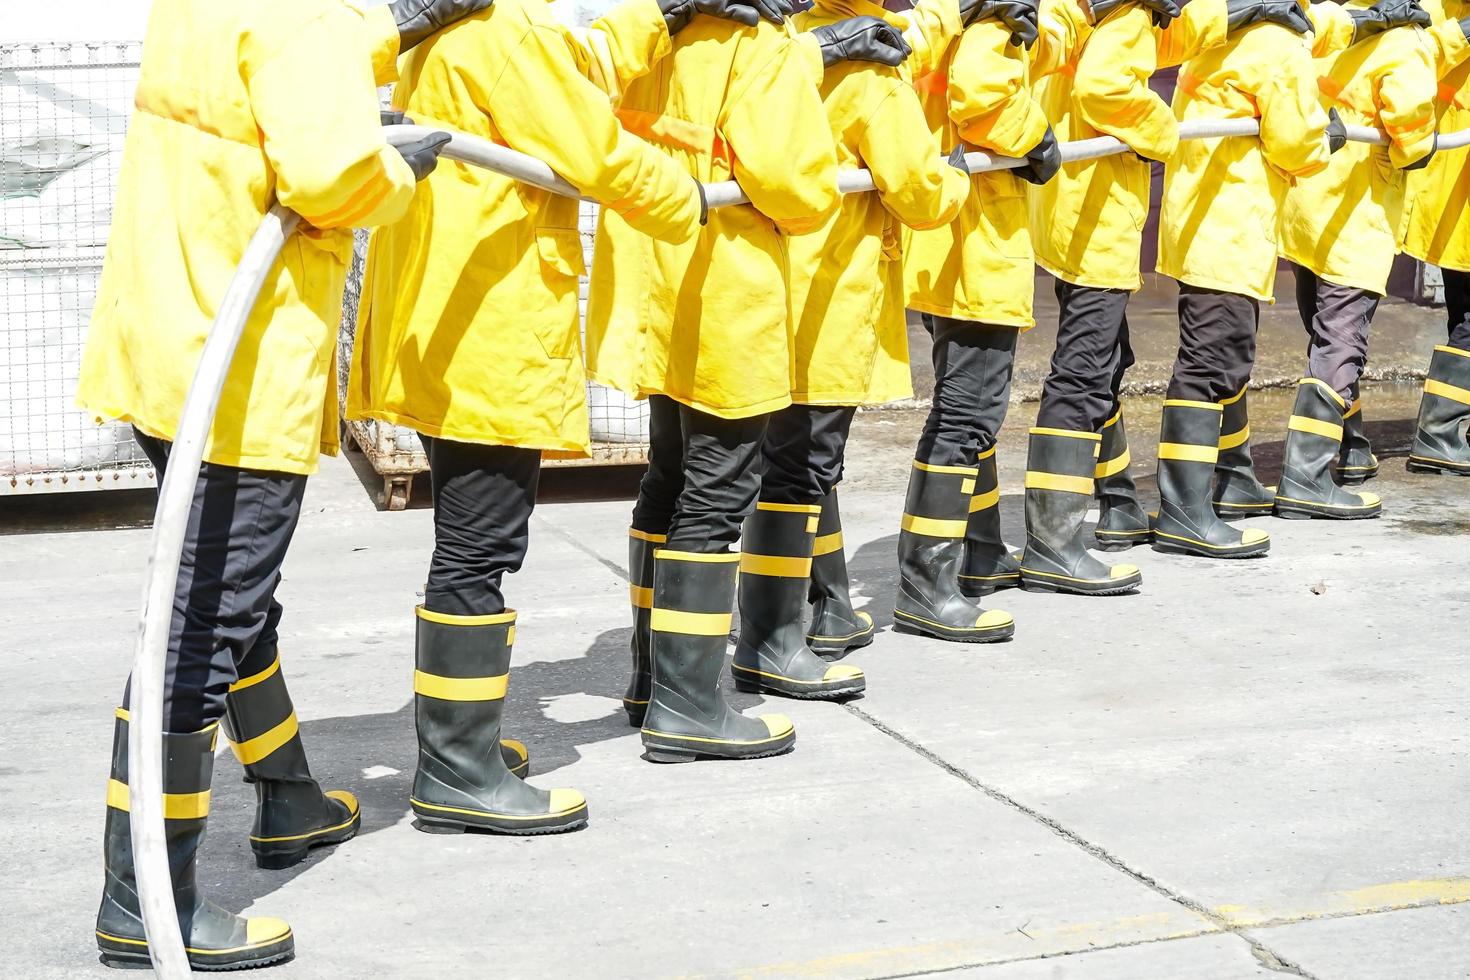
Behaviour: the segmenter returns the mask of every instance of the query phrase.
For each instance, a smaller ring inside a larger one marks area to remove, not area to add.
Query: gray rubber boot
[[[1161,498],[1153,545],[1155,551],[1186,554],[1212,558],[1239,558],[1263,555],[1271,548],[1267,533],[1253,529],[1237,529],[1219,518],[1211,503],[1211,486],[1218,458],[1218,446],[1223,409],[1218,403],[1170,399],[1164,402],[1158,451],[1158,484]]]
[[[1006,546],[1001,536],[998,477],[994,445],[978,456],[975,489],[970,501],[964,548],[964,560],[957,578],[961,592],[968,598],[981,598],[1001,589],[1018,587],[1020,583],[1018,559]]]
[[[1015,625],[1011,616],[1000,610],[984,610],[961,591],[957,575],[963,560],[970,502],[976,488],[976,468],[930,464],[916,460],[913,464],[898,544],[899,582],[893,621],[897,631],[962,642],[993,642],[1007,639],[1014,635]]]
[[[706,554],[657,549],[655,555],[653,610],[651,614],[653,674],[650,703],[641,733],[646,758],[655,762],[686,762],[701,758],[750,759],[778,755],[794,747],[795,728],[784,714],[745,717],[730,706],[719,689],[725,649],[732,623],[735,583],[740,560],[739,553]]]
[[[430,833],[457,833],[472,829],[515,835],[547,834],[577,829],[587,824],[588,810],[584,796],[572,789],[541,790],[513,776],[498,746],[517,614],[513,611],[481,616],[455,616],[430,611],[420,606],[417,610],[417,647],[414,685],[419,757],[410,803],[416,817],[415,828]]]
[[[1415,439],[1406,467],[1413,472],[1470,475],[1470,446],[1467,442],[1466,423],[1470,421],[1470,351],[1448,346],[1436,346],[1424,386]]]
[[[634,627],[630,643],[632,667],[629,685],[623,697],[623,704],[630,726],[641,728],[650,698],[651,680],[651,632],[649,622],[652,607],[654,550],[666,541],[666,535],[652,533],[630,528],[628,544],[630,585],[630,603],[632,608]]]
[[[358,804],[354,794],[339,790],[324,792],[310,773],[294,709],[281,669],[277,647],[257,644],[240,665],[240,679],[230,686],[222,725],[236,758],[242,763],[256,791],[257,809],[249,840],[258,868],[283,869],[303,861],[312,847],[342,843],[355,835],[361,825]]]
[[[1377,477],[1379,470],[1379,461],[1372,451],[1370,440],[1366,436],[1363,419],[1361,398],[1356,396],[1344,416],[1344,436],[1340,456],[1335,469],[1339,482],[1345,486],[1356,486]]]
[[[827,663],[807,647],[801,623],[810,581],[811,553],[819,523],[820,505],[797,505],[761,501],[744,525],[738,591],[741,628],[731,669],[738,690],[807,699],[839,700],[861,694],[867,684],[862,670],[852,665]]]
[[[815,540],[808,600],[811,605],[811,623],[806,638],[809,648],[820,655],[838,656],[872,643],[875,630],[871,615],[855,610],[852,604],[837,493],[835,489],[822,500],[817,536]]]
[[[1297,398],[1289,424],[1284,453],[1283,473],[1275,504],[1276,516],[1289,519],[1325,518],[1334,519],[1361,519],[1378,517],[1381,512],[1381,502],[1377,494],[1348,492],[1335,482],[1332,469],[1340,454],[1343,435],[1343,414],[1347,405],[1340,396],[1323,382],[1308,378],[1299,382]]]
[[[1275,488],[1262,486],[1255,473],[1250,445],[1250,432],[1247,385],[1237,395],[1222,401],[1223,415],[1219,443],[1219,456],[1215,471],[1214,508],[1221,517],[1227,520],[1255,516],[1269,516],[1274,510]]]
[[[1099,520],[1094,532],[1098,549],[1104,551],[1121,551],[1150,542],[1152,535],[1149,517],[1138,500],[1136,487],[1129,472],[1131,455],[1121,408],[1102,428],[1099,456],[1094,471],[1094,493],[1099,505]]]
[[[189,965],[197,971],[235,970],[281,963],[294,956],[294,937],[287,923],[277,918],[237,916],[204,899],[197,886],[196,859],[207,822],[217,726],[213,725],[198,733],[163,735],[163,802],[166,847],[172,876],[174,898]],[[112,765],[107,794],[107,810],[104,838],[105,885],[96,923],[96,940],[105,962],[146,964],[151,962],[139,905],[131,839],[128,770],[128,711],[116,710]]]
[[[1027,541],[1021,560],[1022,587],[1029,591],[1060,592],[1089,595],[1116,595],[1136,590],[1141,583],[1141,573],[1136,566],[1125,564],[1110,566],[1091,555],[1083,543],[1083,526],[1094,491],[1094,475],[1101,437],[1096,433],[1033,427],[1030,434],[1026,486]]]

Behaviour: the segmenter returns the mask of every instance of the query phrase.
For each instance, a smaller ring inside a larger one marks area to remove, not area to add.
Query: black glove
[[[1350,9],[1348,13],[1354,25],[1353,44],[1395,27],[1412,26],[1427,28],[1432,25],[1432,16],[1421,7],[1416,0],[1380,0],[1368,9]]]
[[[1058,172],[1062,164],[1060,148],[1052,130],[1049,125],[1042,138],[1025,156],[1026,164],[1018,168],[1012,169],[1012,173],[1033,184],[1042,185],[1051,180]]]
[[[1335,154],[1347,144],[1347,135],[1345,126],[1335,108],[1329,108],[1328,112],[1329,122],[1325,130],[1330,154]]]
[[[435,170],[440,153],[451,140],[450,133],[434,132],[422,139],[406,145],[395,147],[413,172],[416,181],[421,181]]]
[[[947,163],[954,168],[967,175],[971,174],[966,159],[967,149],[963,143],[959,143],[947,156]]]
[[[858,61],[873,62],[896,67],[908,59],[912,49],[896,28],[876,16],[862,15],[819,27],[811,32],[817,39],[821,49],[824,66],[829,67],[840,61]]]
[[[389,6],[400,33],[400,52],[409,50],[439,30],[466,17],[491,7],[493,0],[394,0]]]
[[[1011,31],[1010,43],[1014,46],[1023,46],[1029,49],[1039,37],[1037,0],[959,0],[961,23],[966,27],[978,21],[990,19],[998,20]]]
[[[1302,36],[1312,31],[1312,23],[1296,0],[1227,0],[1227,33],[1232,34],[1242,28],[1260,23],[1276,23]]]
[[[1091,22],[1097,23],[1118,8],[1123,6],[1138,5],[1151,12],[1154,26],[1162,28],[1166,27],[1182,13],[1182,8],[1189,0],[1132,0],[1082,0],[1088,9]]]
[[[1458,25],[1467,40],[1470,41],[1470,17],[1462,18],[1458,23]]]
[[[399,125],[414,125],[414,121],[403,112],[395,110],[380,110],[380,124],[385,127]]]
[[[1420,170],[1426,167],[1437,152],[1438,144],[1438,133],[1434,134],[1430,151],[1421,158],[1401,168],[1404,172]]]
[[[784,17],[790,13],[790,5],[784,0],[659,0],[659,6],[665,20],[669,35],[676,34],[690,23],[696,14],[705,14],[739,23],[748,27],[754,27],[763,18],[778,26],[784,22]]]
[[[700,203],[700,210],[699,225],[704,226],[708,225],[709,215],[709,209],[706,191],[704,185],[696,179],[695,183]]]

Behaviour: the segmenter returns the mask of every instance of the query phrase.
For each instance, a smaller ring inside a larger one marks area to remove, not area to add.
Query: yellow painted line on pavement
[[[1317,919],[1369,914],[1470,902],[1470,877],[1452,877],[1437,879],[1421,879],[1371,885],[1356,889],[1330,893],[1312,907],[1298,909],[1243,905],[1222,905],[1210,910],[1234,927],[1258,927]]]

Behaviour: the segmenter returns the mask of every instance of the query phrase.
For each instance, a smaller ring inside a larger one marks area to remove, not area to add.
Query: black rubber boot
[[[761,501],[743,526],[738,596],[741,628],[731,669],[738,690],[807,699],[840,700],[861,694],[867,684],[862,670],[854,666],[828,663],[807,648],[801,623],[810,581],[811,553],[819,523],[820,505],[798,505]]]
[[[667,536],[630,528],[628,540],[630,595],[634,626],[630,644],[632,660],[632,669],[628,687],[623,697],[623,704],[630,726],[642,727],[649,701],[651,684],[651,635],[649,620],[652,607],[654,550],[665,542]]]
[[[1125,426],[1120,410],[1102,427],[1099,457],[1094,472],[1095,485],[1094,493],[1099,505],[1099,519],[1094,533],[1099,551],[1121,551],[1149,543],[1152,536],[1149,517],[1139,502],[1135,485],[1129,472],[1131,457]]]
[[[812,568],[808,599],[811,604],[811,623],[806,639],[809,648],[820,655],[839,656],[872,643],[875,630],[871,615],[853,608],[846,563],[837,493],[835,489],[822,500],[817,536],[814,543]]]
[[[976,468],[930,464],[916,460],[913,464],[898,544],[899,582],[893,622],[896,630],[960,642],[994,642],[1011,638],[1016,628],[1012,616],[1000,610],[984,610],[961,591],[958,576],[964,553],[970,502],[976,488]]]
[[[516,612],[477,616],[454,616],[429,611],[420,606],[417,610],[417,646],[414,682],[419,758],[411,799],[417,829],[432,833],[456,833],[474,829],[514,835],[547,834],[577,829],[587,824],[588,810],[584,796],[572,789],[541,790],[515,777],[509,770],[499,742],[515,628]]]
[[[650,703],[641,734],[647,760],[658,762],[686,762],[701,758],[750,759],[771,756],[791,750],[795,741],[794,725],[780,713],[747,718],[732,708],[721,695],[720,684],[726,646],[731,627],[736,577],[740,559],[739,553],[704,554],[657,549],[655,555],[653,610],[651,614],[653,676]]]
[[[1215,472],[1214,507],[1218,515],[1227,520],[1255,516],[1268,516],[1273,512],[1275,501],[1275,488],[1262,486],[1255,473],[1250,446],[1250,432],[1247,385],[1236,395],[1221,402],[1223,413],[1220,438],[1218,444],[1219,456]]]
[[[194,734],[164,734],[163,784],[166,846],[173,879],[174,898],[190,967],[199,971],[232,970],[264,966],[289,960],[294,954],[294,939],[288,923],[276,918],[236,916],[201,897],[196,880],[196,857],[207,823],[217,726],[213,725]],[[107,792],[107,812],[104,836],[105,885],[96,923],[96,941],[105,962],[151,963],[139,905],[131,839],[128,773],[128,712],[119,708],[116,713],[111,777]]]
[[[1413,472],[1470,475],[1470,452],[1465,425],[1470,419],[1470,351],[1448,346],[1437,346],[1432,357],[1424,388],[1415,439],[1406,467]]]
[[[1186,554],[1212,558],[1240,558],[1263,555],[1271,548],[1268,534],[1254,529],[1238,529],[1220,520],[1211,503],[1211,485],[1218,458],[1218,446],[1223,409],[1218,403],[1182,400],[1165,400],[1162,412],[1157,478],[1161,498],[1153,544],[1155,551]]]
[[[958,577],[960,591],[968,598],[980,598],[1002,589],[1018,587],[1020,583],[1019,563],[1016,557],[1006,546],[1001,535],[998,478],[994,445],[978,456],[975,490],[969,501],[969,513],[965,537],[963,562]]]
[[[1356,486],[1377,477],[1379,470],[1379,461],[1372,451],[1370,442],[1366,435],[1363,418],[1361,398],[1355,398],[1344,416],[1344,436],[1340,456],[1335,469],[1339,482],[1345,486]]]
[[[1285,443],[1282,479],[1276,496],[1275,512],[1278,517],[1290,519],[1324,518],[1335,519],[1361,519],[1378,517],[1382,510],[1378,495],[1346,491],[1334,481],[1332,468],[1340,453],[1343,435],[1344,400],[1324,383],[1311,378],[1299,381],[1298,392]]]
[[[1060,592],[1089,595],[1114,595],[1134,591],[1141,583],[1141,573],[1136,566],[1124,564],[1110,566],[1091,555],[1083,543],[1083,526],[1094,491],[1094,477],[1101,436],[1096,433],[1033,427],[1030,434],[1026,486],[1027,541],[1021,560],[1022,587],[1029,591]]]
[[[303,861],[312,847],[341,843],[356,835],[361,822],[356,796],[343,790],[323,792],[316,780],[311,777],[294,710],[275,647],[258,644],[240,665],[240,677],[228,690],[223,728],[233,751],[256,789],[257,809],[249,840],[258,868],[285,869]]]

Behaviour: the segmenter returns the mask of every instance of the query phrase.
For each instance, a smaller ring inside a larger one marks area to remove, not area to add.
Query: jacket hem
[[[736,420],[771,414],[792,404],[792,399],[789,394],[744,406],[715,406],[687,396],[640,385],[636,397],[644,398],[650,395],[662,395],[702,413],[725,419]]]
[[[1371,283],[1354,280],[1350,277],[1325,273],[1314,267],[1310,261],[1303,260],[1290,251],[1282,249],[1281,256],[1295,265],[1306,269],[1315,275],[1331,284],[1347,288],[1360,289],[1368,291],[1382,297],[1387,295],[1387,278]]]
[[[1038,258],[1036,264],[1052,276],[1069,284],[1086,288],[1124,290],[1131,292],[1136,292],[1142,289],[1142,275],[1134,278],[1131,282],[1113,281],[1103,281],[1094,277],[1062,271],[1051,264]]]
[[[1273,305],[1275,301],[1274,292],[1265,292],[1247,287],[1243,287],[1240,283],[1229,282],[1191,274],[1178,274],[1161,267],[1155,271],[1178,282],[1205,289],[1248,297]]]
[[[310,476],[318,472],[319,465],[317,461],[320,454],[314,454],[308,459],[290,458],[245,454],[227,454],[210,451],[207,443],[202,462],[237,469],[305,476]],[[112,421],[132,426],[155,439],[168,442],[175,441],[176,432],[169,432],[126,411],[109,408],[99,408],[79,398],[76,403],[78,407],[92,415],[99,425],[105,422]]]
[[[992,327],[1017,329],[1024,333],[1036,326],[1034,317],[1019,318],[1002,315],[991,315],[952,306],[944,307],[938,304],[911,301],[905,305],[909,310],[930,315],[969,321],[982,329]]]
[[[349,415],[349,421],[359,421],[369,419],[406,428],[430,437],[478,445],[501,446],[567,454],[572,458],[585,458],[590,456],[590,438],[585,442],[563,439],[514,438],[480,432],[469,432],[457,427],[425,422],[402,414],[385,411],[360,410]]]

